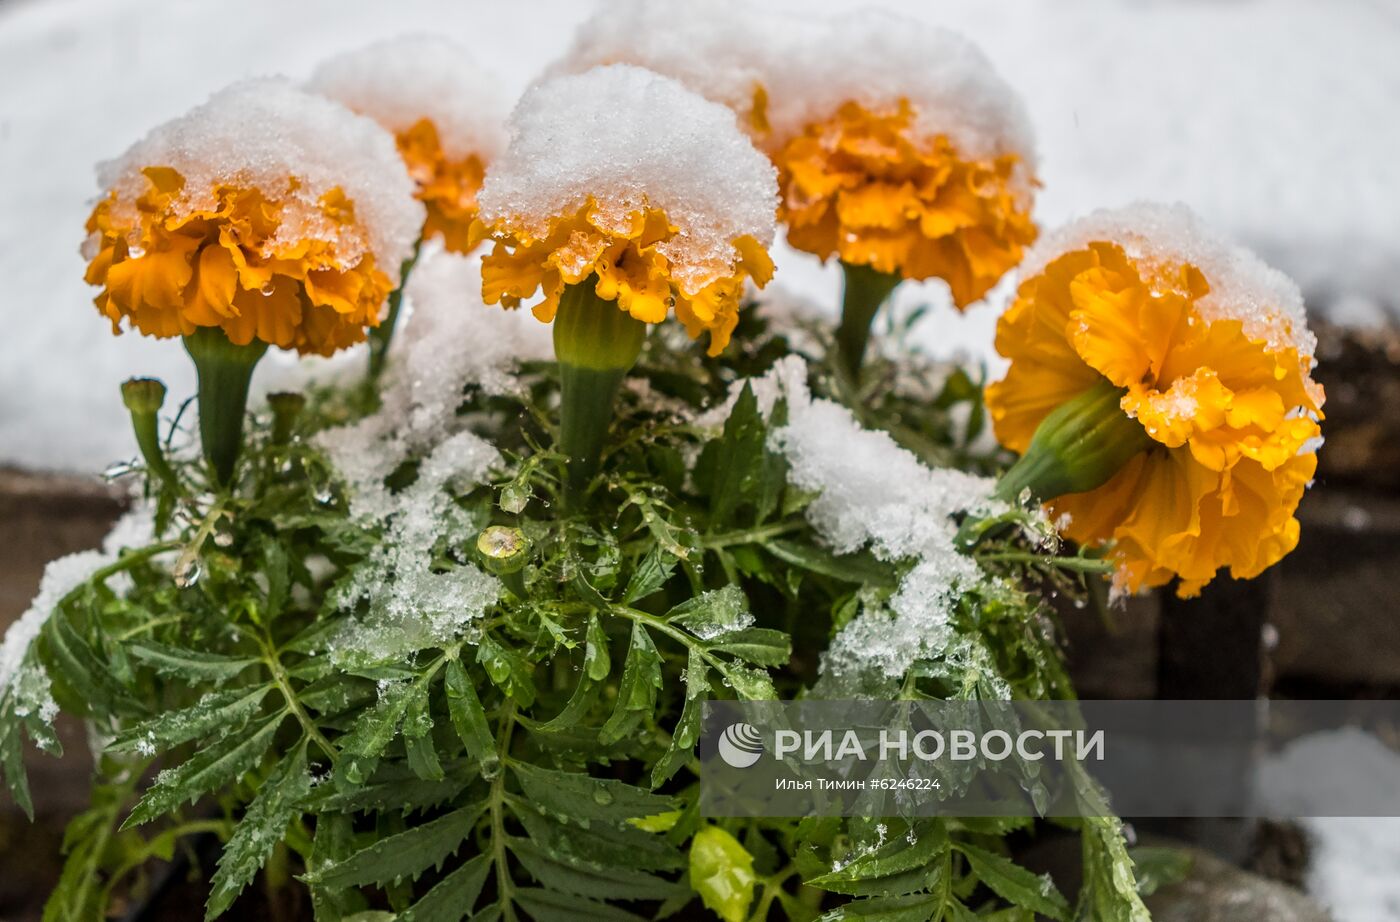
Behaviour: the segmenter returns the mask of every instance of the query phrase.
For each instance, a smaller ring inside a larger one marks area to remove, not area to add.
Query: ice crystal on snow
[[[141,171],[148,167],[171,167],[186,180],[175,206],[178,214],[213,208],[218,185],[258,189],[271,199],[283,202],[282,223],[271,245],[311,238],[335,242],[337,259],[344,265],[356,265],[366,251],[374,255],[378,267],[396,282],[401,263],[408,255],[424,222],[423,206],[414,199],[414,187],[390,134],[370,118],[356,115],[338,103],[300,90],[283,79],[256,79],[233,84],[186,114],[155,128],[120,157],[98,166],[101,187],[117,191],[116,213],[134,209],[149,184]],[[338,188],[351,200],[356,220],[351,226],[328,219],[321,206],[322,197]]]

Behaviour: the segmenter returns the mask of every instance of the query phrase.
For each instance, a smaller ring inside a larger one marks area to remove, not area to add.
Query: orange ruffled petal
[[[119,219],[115,192],[97,204],[86,225],[96,248],[84,278],[102,289],[94,301],[119,333],[123,319],[144,334],[159,337],[188,335],[200,327],[220,327],[234,343],[245,344],[255,339],[304,353],[328,354],[364,339],[366,327],[375,326],[391,284],[369,253],[343,260],[332,241],[285,233],[281,218],[282,205],[259,190],[220,185],[212,191],[212,205],[200,211],[175,207],[186,183],[179,173],[163,166],[142,171],[148,185],[131,208],[122,209]],[[354,204],[337,188],[320,199],[320,217],[333,226],[355,228]],[[295,193],[300,183],[289,177],[287,194]]]
[[[673,266],[660,247],[679,232],[660,209],[649,208],[620,215],[608,214],[591,199],[573,214],[555,218],[544,235],[537,238],[504,222],[490,228],[478,220],[468,236],[474,244],[489,236],[496,240],[492,250],[482,259],[483,297],[486,302],[514,309],[540,292],[542,298],[531,310],[541,322],[553,321],[564,286],[593,280],[596,294],[644,323],[661,323],[672,308],[693,339],[708,332],[710,356],[723,351],[736,325],[746,279],[764,287],[773,275],[773,264],[765,248],[750,235],[735,239],[730,274],[713,279],[696,291],[688,291],[674,279]]]
[[[786,224],[789,244],[825,259],[835,255],[843,261],[918,280],[938,277],[948,284],[959,309],[981,298],[1022,257],[1023,249],[1037,238],[1028,197],[1015,191],[1020,159],[1010,154],[985,162],[963,160],[946,137],[924,138],[915,135],[915,111],[904,101],[892,112],[876,113],[850,101],[829,119],[811,125],[775,154],[781,192],[780,219]]]
[[[1224,567],[1236,578],[1252,578],[1290,552],[1299,540],[1296,507],[1315,470],[1323,391],[1310,377],[1311,360],[1291,347],[1273,349],[1245,335],[1238,320],[1204,321],[1195,303],[1210,292],[1209,280],[1194,266],[1149,264],[1132,259],[1115,243],[1098,242],[1062,255],[1024,283],[998,324],[996,347],[1011,363],[1006,377],[988,388],[987,401],[999,441],[1023,453],[1040,422],[1058,405],[1105,377],[1126,390],[1122,410],[1139,421],[1155,444],[1095,491],[1058,497],[1050,505],[1054,515],[1068,515],[1067,535],[1084,544],[1112,541],[1119,587],[1129,592],[1179,579],[1178,594],[1193,596]]]

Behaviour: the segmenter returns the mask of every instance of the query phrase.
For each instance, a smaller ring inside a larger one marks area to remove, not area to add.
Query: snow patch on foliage
[[[504,148],[508,106],[494,78],[476,65],[470,52],[460,44],[438,36],[408,35],[378,42],[331,58],[318,67],[307,84],[308,90],[339,102],[398,134],[425,118],[433,123],[447,158],[458,161],[474,154],[489,162]]]
[[[493,164],[479,197],[481,219],[538,238],[547,235],[552,219],[575,213],[592,199],[604,223],[628,226],[630,216],[649,208],[662,210],[678,233],[655,248],[671,262],[671,276],[685,292],[693,294],[718,277],[730,275],[737,258],[734,240],[748,235],[767,247],[775,237],[776,170],[736,127],[732,112],[691,92],[676,81],[637,67],[616,65],[547,81],[526,92],[510,119],[510,143],[506,153]]]
[[[1129,257],[1153,265],[1190,264],[1201,270],[1211,290],[1197,302],[1197,308],[1205,321],[1240,321],[1246,335],[1276,351],[1291,347],[1310,359],[1315,351],[1316,339],[1308,327],[1301,290],[1287,275],[1263,262],[1255,253],[1229,240],[1206,224],[1188,206],[1140,202],[1119,208],[1097,210],[1047,234],[1030,250],[1021,268],[1021,278],[1032,278],[1062,254],[1083,249],[1093,242],[1118,243]]]
[[[439,251],[421,261],[406,290],[406,315],[395,342],[383,387],[381,409],[361,421],[320,434],[319,441],[347,486],[352,517],[384,533],[372,554],[336,592],[335,601],[346,609],[367,602],[368,614],[331,641],[334,655],[385,659],[456,637],[499,596],[499,582],[471,563],[434,564],[443,541],[470,526],[469,517],[451,497],[483,482],[500,459],[497,449],[467,429],[470,420],[456,413],[470,388],[489,395],[511,393],[517,384],[512,370],[519,361],[550,356],[549,330],[527,315],[487,307],[479,300],[480,275],[475,260]],[[385,480],[410,461],[418,461],[416,477],[408,487],[391,491]]]
[[[174,204],[177,215],[215,208],[215,188],[221,185],[257,189],[270,199],[284,203],[279,228],[269,247],[310,239],[330,241],[342,266],[357,265],[365,253],[373,253],[377,266],[397,284],[401,262],[408,256],[424,222],[424,207],[414,199],[414,187],[390,134],[371,119],[354,114],[338,103],[300,90],[282,78],[244,80],[222,90],[184,115],[156,127],[120,157],[98,165],[98,180],[103,189],[117,192],[114,214],[132,216],[149,183],[141,170],[150,167],[173,167],[186,181]],[[353,204],[355,221],[347,226],[326,217],[321,206],[322,198],[339,188]]]
[[[154,527],[153,510],[144,505],[139,505],[119,519],[105,539],[101,549],[76,552],[53,560],[46,565],[37,594],[26,611],[8,629],[0,646],[0,699],[13,688],[15,712],[21,717],[36,712],[46,722],[51,722],[58,710],[51,696],[49,678],[38,661],[26,662],[31,646],[61,601],[100,569],[116,562],[123,550],[144,546],[152,540]],[[117,592],[123,592],[130,582],[125,573],[111,577],[109,585]]]
[[[806,363],[798,356],[786,356],[765,375],[748,381],[763,414],[769,414],[780,399],[786,403],[788,423],[771,434],[772,446],[788,459],[790,485],[818,494],[806,511],[815,529],[839,555],[867,548],[881,560],[914,562],[886,608],[869,606],[837,635],[823,658],[823,673],[838,684],[859,688],[872,675],[879,679],[901,677],[915,660],[943,652],[952,639],[949,621],[958,593],[988,581],[973,559],[956,551],[954,514],[973,511],[990,515],[1004,510],[1004,505],[989,498],[995,481],[952,469],[929,469],[883,432],[864,429],[844,406],[809,394]],[[733,390],[727,403],[700,417],[697,424],[712,428],[727,416],[743,385]]]

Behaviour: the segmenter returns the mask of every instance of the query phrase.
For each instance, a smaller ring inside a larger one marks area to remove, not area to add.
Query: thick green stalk
[[[841,360],[853,378],[858,379],[867,348],[871,328],[875,315],[901,281],[899,274],[882,272],[867,266],[842,262],[844,286],[842,317],[835,337]]]
[[[244,418],[251,376],[257,363],[266,352],[267,344],[256,339],[244,346],[232,343],[220,328],[202,327],[184,338],[185,348],[194,361],[198,375],[199,422],[203,451],[218,484],[222,486],[230,483],[241,448]]]
[[[553,338],[561,377],[560,450],[566,457],[568,495],[577,499],[597,472],[618,389],[639,355],[647,327],[612,303],[598,298],[591,283],[586,282],[565,288],[554,323]]]
[[[1131,459],[1151,446],[1152,441],[1138,421],[1127,416],[1119,406],[1125,390],[1103,378],[1099,383],[1055,409],[1039,425],[1025,454],[1001,476],[994,495],[1006,501],[1015,501],[1027,488],[1035,499],[1046,502],[1062,495],[1089,491],[1108,481]]]
[[[414,245],[410,255],[402,264],[399,285],[388,297],[388,312],[383,322],[368,331],[369,359],[369,373],[371,379],[377,379],[381,374],[387,361],[388,352],[394,336],[401,308],[404,290],[410,274],[419,258],[423,241],[421,237]]]

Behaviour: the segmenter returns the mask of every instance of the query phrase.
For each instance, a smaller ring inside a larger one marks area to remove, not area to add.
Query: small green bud
[[[122,398],[125,406],[133,414],[157,414],[162,407],[167,393],[167,387],[157,378],[131,378],[121,385]]]
[[[491,526],[481,532],[477,540],[477,550],[487,571],[499,577],[511,593],[522,600],[527,598],[522,571],[530,555],[530,541],[520,529],[506,526]]]
[[[506,526],[491,526],[482,531],[477,540],[477,548],[490,572],[500,574],[519,572],[525,565],[529,556],[530,542],[520,529]]]
[[[1039,425],[1024,455],[1001,476],[994,495],[1008,502],[1019,502],[1024,491],[1044,503],[1066,494],[1086,492],[1106,483],[1130,460],[1154,444],[1141,424],[1123,411],[1120,404],[1125,391],[1105,379],[1056,408]]]
[[[297,421],[306,404],[306,396],[295,392],[279,392],[268,395],[267,402],[273,414],[272,442],[281,446],[289,442]]]

